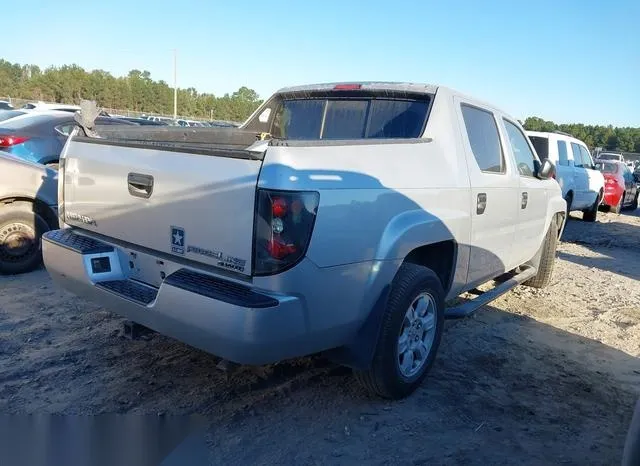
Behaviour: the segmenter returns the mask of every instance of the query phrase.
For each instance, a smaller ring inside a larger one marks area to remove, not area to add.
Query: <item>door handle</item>
[[[528,194],[527,192],[523,192],[522,194],[521,203],[521,209],[525,209],[527,206],[528,198]]]
[[[128,190],[131,195],[137,197],[145,198],[149,198],[153,192],[154,180],[152,176],[143,174],[135,173],[129,173],[127,178],[128,186]]]
[[[487,197],[486,193],[479,193],[477,196],[477,214],[479,215],[483,214],[486,208],[487,202]]]

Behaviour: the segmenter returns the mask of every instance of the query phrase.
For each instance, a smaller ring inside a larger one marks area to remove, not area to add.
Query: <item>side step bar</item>
[[[528,266],[522,268],[520,272],[512,276],[507,280],[488,291],[481,293],[477,297],[457,306],[452,307],[445,309],[445,319],[457,319],[467,317],[471,315],[481,307],[496,299],[500,296],[519,285],[525,281],[533,277],[537,274],[537,268]]]

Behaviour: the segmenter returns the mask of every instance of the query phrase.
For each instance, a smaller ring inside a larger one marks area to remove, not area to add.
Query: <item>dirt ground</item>
[[[216,358],[163,336],[153,335],[147,340],[131,341],[122,337],[122,318],[54,287],[43,269],[24,276],[0,277],[0,413],[42,413],[89,414],[99,413],[204,414],[210,424],[207,437],[210,464],[607,464],[618,464],[634,402],[640,394],[640,220],[638,212],[619,215],[601,213],[596,224],[583,223],[578,213],[568,223],[560,247],[552,286],[542,291],[519,287],[465,320],[448,322],[436,363],[421,389],[403,402],[389,402],[370,397],[352,380],[348,370],[337,368],[318,358],[304,358],[256,371],[245,367],[228,376],[216,369]]]

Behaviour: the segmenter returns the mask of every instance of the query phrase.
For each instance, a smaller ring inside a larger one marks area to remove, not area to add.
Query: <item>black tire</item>
[[[568,192],[566,197],[565,200],[567,205],[566,208],[566,217],[567,221],[570,217],[571,207],[573,196],[572,192]]]
[[[610,208],[610,212],[617,214],[620,214],[623,208],[624,204],[624,199],[625,193],[622,194],[619,203],[615,206],[611,206]]]
[[[536,276],[524,282],[524,285],[535,288],[545,288],[550,283],[553,272],[556,257],[556,253],[558,241],[558,228],[555,216],[551,221],[545,238],[537,255],[540,259]]]
[[[444,292],[441,282],[435,273],[428,268],[405,262],[400,268],[392,284],[390,294],[385,311],[382,317],[381,328],[371,366],[368,370],[355,372],[355,376],[364,387],[373,394],[389,399],[399,399],[410,395],[421,383],[427,374],[434,361],[441,338],[444,325]],[[434,333],[431,345],[424,360],[416,373],[408,377],[401,373],[400,364],[400,356],[398,352],[398,344],[401,331],[405,328],[405,316],[410,306],[420,295],[426,293],[433,299],[434,314]]]
[[[49,228],[46,222],[41,216],[34,212],[32,204],[19,202],[0,206],[0,274],[16,274],[28,272],[40,266],[42,262],[41,237]]]
[[[595,222],[596,220],[599,207],[603,194],[602,192],[599,192],[595,201],[591,208],[583,211],[583,220],[589,222]]]

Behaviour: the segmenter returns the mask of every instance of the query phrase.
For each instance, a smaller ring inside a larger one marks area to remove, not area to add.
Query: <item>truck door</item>
[[[511,251],[515,235],[515,226],[518,218],[517,201],[518,179],[513,166],[507,163],[500,138],[495,114],[491,111],[455,98],[455,107],[458,114],[468,168],[471,187],[470,193],[471,213],[470,255],[467,282],[469,286],[476,286],[510,269]]]
[[[541,180],[535,177],[535,169],[534,160],[538,160],[527,139],[518,125],[504,117],[503,121],[508,148],[512,159],[516,164],[519,179],[518,214],[514,246],[512,253],[512,263],[517,266],[523,264],[534,256],[542,243],[545,233],[548,201],[547,182],[556,183],[556,180]]]
[[[576,189],[572,206],[575,209],[583,209],[588,207],[589,203],[588,204],[587,194],[589,182],[588,176],[582,156],[580,145],[573,142],[571,144],[574,161],[574,176]]]

